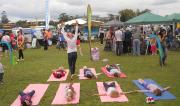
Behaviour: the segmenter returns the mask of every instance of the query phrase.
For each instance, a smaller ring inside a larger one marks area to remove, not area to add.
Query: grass
[[[127,95],[129,102],[125,103],[101,103],[101,102],[98,96],[89,96],[92,94],[97,93],[96,82],[99,81],[111,81],[116,80],[121,86],[123,91],[133,90],[138,88],[132,83],[132,80],[140,78],[150,78],[154,80],[162,86],[171,86],[170,92],[174,94],[177,98],[176,100],[166,101],[158,101],[153,105],[164,106],[178,106],[180,103],[180,76],[179,78],[180,73],[179,68],[180,70],[180,52],[172,51],[168,53],[168,59],[167,66],[163,67],[163,69],[159,66],[158,61],[158,56],[141,56],[137,57],[124,55],[122,56],[117,56],[111,52],[104,52],[103,47],[97,43],[93,43],[93,47],[99,47],[100,49],[101,59],[108,58],[110,64],[115,63],[119,63],[124,71],[128,76],[128,78],[122,79],[115,79],[107,78],[104,74],[100,76],[97,80],[81,80],[76,79],[74,82],[81,82],[81,93],[80,102],[77,106],[110,106],[108,105],[115,106],[142,106],[147,105],[145,102],[145,94],[131,94]],[[15,100],[17,96],[19,91],[25,89],[28,84],[35,83],[48,83],[46,82],[51,72],[51,70],[56,68],[63,64],[64,66],[68,68],[66,51],[60,50],[55,49],[55,47],[50,47],[49,51],[43,51],[43,49],[29,49],[24,51],[25,57],[25,61],[19,63],[13,66],[9,64],[9,59],[4,57],[3,56],[2,63],[6,66],[4,79],[5,83],[4,85],[0,85],[0,106],[8,106]],[[76,73],[78,73],[78,69],[85,65],[89,67],[95,67],[97,72],[100,72],[100,68],[105,64],[101,61],[95,62],[89,61],[89,54],[88,43],[82,44],[82,49],[85,56],[78,56],[76,67]],[[51,106],[51,103],[55,95],[58,88],[59,84],[65,82],[51,82],[49,87],[47,91],[40,102],[39,106]]]

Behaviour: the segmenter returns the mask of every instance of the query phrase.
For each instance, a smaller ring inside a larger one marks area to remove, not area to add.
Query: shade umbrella
[[[86,21],[82,19],[73,19],[75,20],[71,20],[67,22],[65,22],[65,25],[72,25],[76,23],[77,20],[78,24],[82,25],[86,23]]]

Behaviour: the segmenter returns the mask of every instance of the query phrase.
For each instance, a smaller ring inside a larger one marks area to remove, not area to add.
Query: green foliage
[[[29,27],[26,20],[20,20],[16,22],[16,27],[21,27],[25,28]]]
[[[131,9],[125,9],[120,11],[119,12],[120,16],[121,14],[121,21],[124,22],[125,22],[134,17],[142,14],[147,12],[151,12],[151,10],[147,9],[141,11],[138,9],[135,11]]]
[[[120,85],[123,91],[135,90],[138,89],[132,82],[132,80],[140,78],[150,78],[154,80],[162,86],[164,87],[171,86],[170,92],[174,94],[177,98],[176,100],[162,101],[156,101],[155,105],[151,106],[179,106],[180,102],[180,78],[179,80],[180,70],[179,72],[180,67],[179,62],[180,64],[180,53],[175,51],[170,51],[168,54],[167,66],[164,66],[162,70],[158,62],[158,56],[127,56],[129,55],[116,56],[115,53],[109,52],[103,52],[103,46],[95,42],[91,46],[100,48],[101,59],[108,58],[109,60],[108,64],[119,63],[122,70],[126,73],[128,77],[123,79],[116,79],[108,78],[103,74],[99,76],[97,80],[83,80],[75,79],[74,82],[80,82],[81,84],[80,102],[77,106],[147,106],[145,100],[146,96],[140,93],[132,94],[127,95],[129,102],[125,103],[119,103],[115,102],[111,103],[101,103],[99,96],[92,96],[93,94],[98,93],[96,85],[96,82],[103,81],[117,81]],[[64,65],[68,69],[67,55],[66,51],[62,50],[57,50],[53,45],[48,51],[44,51],[43,48],[39,49],[28,49],[24,51],[25,58],[26,59],[13,66],[9,64],[9,58],[3,56],[2,63],[5,67],[4,85],[0,85],[0,106],[9,106],[15,100],[18,95],[19,91],[25,89],[28,84],[45,83],[49,77],[52,69],[57,69],[60,65]],[[78,56],[76,67],[76,74],[78,74],[80,68],[85,65],[88,67],[95,67],[97,72],[101,72],[101,67],[105,65],[102,61],[94,62],[89,60],[89,50],[88,43],[82,43],[81,45],[84,56]],[[66,82],[51,82],[47,91],[40,102],[39,106],[51,106],[52,101],[60,84],[70,82],[69,78]],[[19,55],[15,52],[17,57]]]
[[[1,14],[1,23],[6,24],[9,22],[9,19],[8,19],[6,11],[3,11]]]
[[[126,9],[122,10],[118,13],[121,14],[121,21],[124,22],[125,22],[130,19],[136,16],[136,13],[131,9]]]
[[[64,22],[68,21],[69,16],[65,13],[61,13],[58,18],[60,22],[61,21],[65,21]]]

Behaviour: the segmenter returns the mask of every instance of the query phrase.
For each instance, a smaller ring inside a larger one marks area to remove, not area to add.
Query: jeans
[[[123,47],[124,53],[130,53],[131,51],[131,41],[124,41],[124,43]]]
[[[25,95],[27,95],[31,97],[34,95],[35,91],[33,89],[32,91],[28,93],[21,92],[18,94],[22,97]]]
[[[118,56],[122,54],[123,52],[123,42],[121,41],[116,41],[116,53]]]
[[[103,82],[104,87],[106,91],[107,91],[109,87],[114,87],[115,89],[115,82],[110,83],[110,84]]]
[[[161,43],[162,48],[164,55],[164,57],[162,59],[163,64],[165,65],[165,63],[167,56],[167,49],[165,44]]]
[[[140,55],[140,40],[138,39],[134,39],[133,42],[133,55]]]
[[[44,50],[48,50],[48,40],[44,40]]]
[[[77,58],[77,52],[71,52],[73,53],[68,53],[68,61],[69,67],[71,74],[71,75],[75,73],[75,66]]]
[[[19,49],[19,59],[22,59],[20,58],[24,59],[23,50],[21,49]]]
[[[0,73],[0,82],[3,81],[3,77],[4,73]]]
[[[103,44],[104,35],[100,35],[100,43]]]

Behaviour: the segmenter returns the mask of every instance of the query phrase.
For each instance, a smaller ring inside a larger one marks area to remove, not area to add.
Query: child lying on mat
[[[84,72],[84,77],[86,77],[90,79],[97,78],[98,75],[100,75],[100,73],[95,75],[96,74],[92,73],[92,71],[88,68],[86,67],[88,66],[84,66],[83,68]]]
[[[32,104],[32,103],[31,99],[35,92],[33,89],[32,91],[28,93],[21,92],[18,94],[22,97],[20,97],[21,103],[22,106],[31,106]]]
[[[65,76],[66,72],[63,67],[59,67],[57,70],[53,71],[53,76],[56,78],[61,78]]]
[[[121,72],[118,66],[114,64],[110,65],[107,65],[105,66],[107,70],[110,74],[111,75],[115,77],[119,77],[121,73]]]
[[[169,89],[171,87],[167,87],[162,89],[157,86],[157,85],[150,83],[145,82],[143,79],[138,79],[138,82],[146,89],[148,90],[136,90],[139,92],[149,92],[155,94],[157,96],[161,96],[163,92]]]
[[[121,96],[121,95],[133,93],[138,92],[136,91],[122,92],[118,92],[116,89],[116,87],[115,82],[111,82],[109,83],[103,82],[103,85],[105,89],[106,93],[104,94],[95,94],[93,95],[104,96],[110,96],[112,98],[117,98]]]
[[[68,85],[65,90],[65,97],[67,101],[72,101],[73,100],[76,93],[72,85],[74,85],[72,83]]]
[[[84,73],[83,77],[90,78],[88,79],[98,78],[96,77],[102,73],[100,73],[95,74],[90,70],[92,69],[87,68],[87,66],[83,66],[83,69]],[[79,76],[79,77],[83,75],[77,75],[75,76]]]

